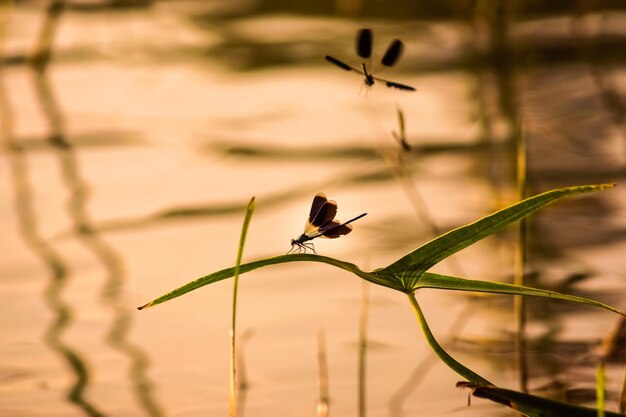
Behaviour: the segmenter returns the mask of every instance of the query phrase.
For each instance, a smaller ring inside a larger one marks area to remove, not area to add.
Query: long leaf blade
[[[484,238],[503,229],[508,225],[531,214],[555,201],[568,196],[612,188],[615,184],[600,184],[562,188],[546,192],[526,199],[466,225],[453,230],[430,241],[382,270],[391,273],[401,273],[411,269],[412,275],[418,278],[423,273],[442,260]]]
[[[329,257],[319,255],[307,254],[290,254],[267,258],[258,260],[240,265],[239,273],[243,274],[266,266],[275,265],[292,262],[300,262],[305,261],[326,263],[338,267],[354,274],[372,283],[402,291],[402,289],[394,285],[394,283],[384,279],[376,274],[363,271],[354,264]],[[207,285],[227,279],[234,276],[235,272],[235,267],[231,267],[206,275],[179,287],[137,308],[142,310],[170,300]]]
[[[603,303],[582,297],[563,294],[553,291],[496,282],[473,280],[431,273],[425,273],[419,281],[415,284],[414,290],[422,288],[429,288],[451,290],[493,293],[517,295],[530,296],[556,299],[589,305],[597,307],[626,316],[626,314],[610,306]]]
[[[230,337],[231,342],[230,347],[230,417],[237,417],[237,373],[235,357],[236,353],[236,326],[237,310],[238,288],[239,277],[241,261],[242,257],[250,221],[255,208],[255,198],[253,195],[247,206],[242,227],[237,253],[234,275],[234,280],[232,306],[231,326]]]
[[[460,383],[456,386],[469,386],[472,390],[472,395],[476,397],[483,398],[502,404],[528,416],[533,417],[597,417],[598,410],[593,408],[584,407],[560,402],[516,391],[501,388],[486,386],[472,386],[465,383]],[[621,414],[606,411],[605,416],[610,417],[624,416]]]

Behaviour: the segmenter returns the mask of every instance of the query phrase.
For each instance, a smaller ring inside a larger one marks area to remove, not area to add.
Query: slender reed
[[[317,417],[328,417],[329,413],[329,392],[328,369],[325,334],[322,328],[320,328],[317,333],[318,347],[318,375],[319,395],[317,407]]]
[[[521,296],[514,296],[514,314],[517,328],[516,339],[516,347],[520,384],[520,389],[524,392],[528,392],[528,367],[526,351],[526,304],[525,297]],[[526,198],[527,182],[527,146],[525,136],[522,130],[520,120],[515,121],[514,133],[516,148],[516,177],[517,199],[522,200]],[[514,284],[521,286],[525,286],[527,230],[527,223],[526,219],[521,219],[517,226],[517,241],[514,262]]]
[[[606,384],[605,361],[601,356],[598,363],[596,377],[596,397],[597,417],[605,417],[605,400]]]
[[[369,283],[366,281],[362,281],[362,289],[361,306],[359,326],[358,369],[358,417],[366,417],[366,375],[367,353],[367,332],[369,303]]]
[[[240,237],[234,275],[234,282],[232,308],[232,314],[230,336],[230,417],[237,417],[237,391],[236,368],[236,323],[237,303],[239,276],[242,255],[249,224],[255,207],[255,199],[253,196],[247,206],[247,207]]]
[[[625,413],[626,411],[626,373],[624,373],[624,380],[622,383],[622,390],[619,395],[619,412],[621,413]]]

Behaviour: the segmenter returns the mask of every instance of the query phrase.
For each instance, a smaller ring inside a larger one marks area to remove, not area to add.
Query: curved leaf
[[[568,295],[552,291],[511,284],[467,279],[430,273],[425,273],[414,287],[414,291],[423,288],[430,288],[451,290],[494,293],[530,296],[557,299],[589,305],[601,308],[626,316],[626,314],[610,306],[603,303],[582,297]]]
[[[363,271],[354,264],[325,256],[310,254],[288,254],[259,260],[240,265],[239,273],[242,274],[248,272],[267,266],[291,262],[298,262],[305,261],[326,263],[338,267],[354,274],[370,282],[398,290],[402,292],[402,289],[395,286],[393,282],[388,282],[375,274]],[[171,300],[196,289],[234,276],[235,271],[235,267],[231,267],[206,275],[188,283],[165,294],[138,308],[140,310]]]
[[[406,277],[406,271],[410,271],[409,280],[405,282],[407,290],[413,286],[423,273],[442,260],[455,253],[488,236],[501,230],[508,225],[531,214],[536,211],[557,200],[572,195],[612,188],[615,184],[600,184],[562,188],[550,191],[528,198],[469,224],[455,229],[432,240],[383,269],[381,271]]]
[[[502,404],[530,417],[598,417],[598,409],[573,405],[552,400],[516,391],[489,386],[476,386],[462,382],[456,386],[471,388],[473,396],[487,399]],[[612,412],[605,411],[605,416],[616,417],[625,415]]]

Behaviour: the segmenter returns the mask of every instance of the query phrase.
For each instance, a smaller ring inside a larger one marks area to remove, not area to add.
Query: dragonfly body
[[[368,213],[364,213],[350,220],[343,223],[334,219],[337,211],[337,203],[332,200],[328,200],[323,193],[318,193],[313,200],[310,213],[305,225],[304,232],[298,238],[290,240],[292,247],[289,252],[298,252],[309,249],[315,253],[314,245],[310,241],[318,237],[329,238],[337,238],[351,232],[353,227],[349,224],[365,216]]]
[[[373,86],[376,81],[382,82],[388,87],[408,91],[415,91],[415,88],[407,85],[384,79],[374,76],[371,70],[367,66],[365,62],[361,62],[361,70],[329,55],[325,55],[325,59],[331,63],[346,71],[350,71],[358,73],[364,76],[364,84],[369,87]],[[372,37],[373,37],[371,29],[362,29],[358,32],[356,45],[357,53],[360,57],[371,61]],[[402,41],[395,39],[388,47],[381,61],[382,66],[393,67],[399,60],[404,48]]]
[[[365,76],[364,83],[369,87],[373,86],[375,82],[375,79],[372,74],[370,74],[367,70],[365,63],[362,63],[363,75]]]

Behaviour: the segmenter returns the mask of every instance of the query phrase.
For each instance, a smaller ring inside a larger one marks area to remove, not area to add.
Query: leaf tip
[[[141,306],[137,307],[137,310],[143,310],[148,308],[152,306],[153,305],[152,302],[150,302]]]

